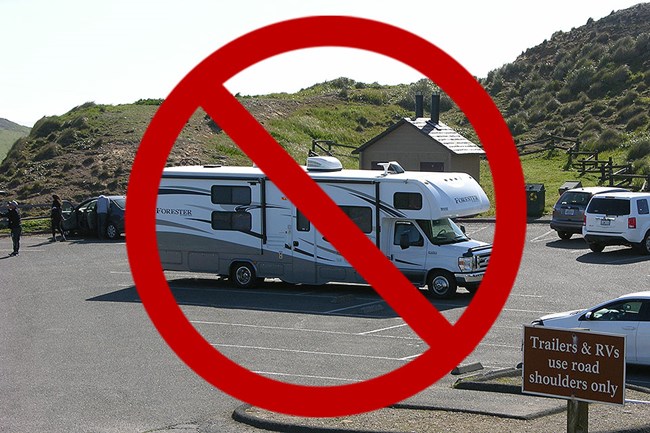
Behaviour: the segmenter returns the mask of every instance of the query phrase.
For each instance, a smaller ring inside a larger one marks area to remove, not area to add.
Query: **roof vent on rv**
[[[394,161],[390,161],[392,162],[379,163],[377,164],[383,168],[384,172],[381,176],[386,176],[389,174],[395,174],[404,173],[405,171],[401,165],[398,162]]]
[[[341,163],[337,158],[329,156],[317,156],[313,157],[307,157],[307,171],[319,171],[324,172],[341,171],[343,167]]]

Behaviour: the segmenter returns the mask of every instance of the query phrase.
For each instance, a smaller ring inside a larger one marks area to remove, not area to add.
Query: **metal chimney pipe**
[[[439,122],[440,110],[440,95],[438,94],[432,94],[431,99],[431,123],[436,124],[440,123]]]
[[[421,92],[417,92],[415,96],[415,118],[420,118],[424,117],[424,115],[423,96]]]

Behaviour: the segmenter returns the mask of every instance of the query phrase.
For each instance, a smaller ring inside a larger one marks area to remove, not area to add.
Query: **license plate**
[[[600,223],[602,227],[603,226],[609,226],[611,222],[610,220],[606,219],[602,219]]]
[[[568,216],[571,216],[575,215],[575,211],[572,209],[566,209],[565,211],[564,209],[564,214]]]

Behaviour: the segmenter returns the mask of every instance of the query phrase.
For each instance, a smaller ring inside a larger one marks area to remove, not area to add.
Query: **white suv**
[[[620,192],[615,192],[594,196],[587,205],[582,233],[591,250],[595,252],[602,252],[606,245],[625,245],[633,247],[643,254],[650,254],[650,193]]]

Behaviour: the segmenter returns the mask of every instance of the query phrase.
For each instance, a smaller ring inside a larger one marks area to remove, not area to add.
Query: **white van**
[[[163,269],[212,273],[228,277],[239,287],[250,287],[264,278],[278,278],[287,282],[301,284],[322,284],[330,282],[366,283],[363,279],[312,225],[261,170],[254,167],[194,166],[166,168],[163,172],[157,200],[156,225],[159,252]],[[344,170],[337,159],[330,157],[309,158],[305,169],[313,180],[324,190],[409,280],[419,287],[427,285],[433,297],[452,297],[460,285],[472,293],[476,291],[487,267],[491,251],[491,244],[469,239],[451,218],[478,214],[489,209],[489,201],[478,183],[468,174],[454,173],[405,172],[396,162],[382,164],[385,170]]]
[[[587,205],[582,233],[591,250],[595,252],[602,252],[605,246],[612,245],[625,245],[633,247],[643,254],[650,254],[650,193],[624,192],[614,192],[594,196]]]

